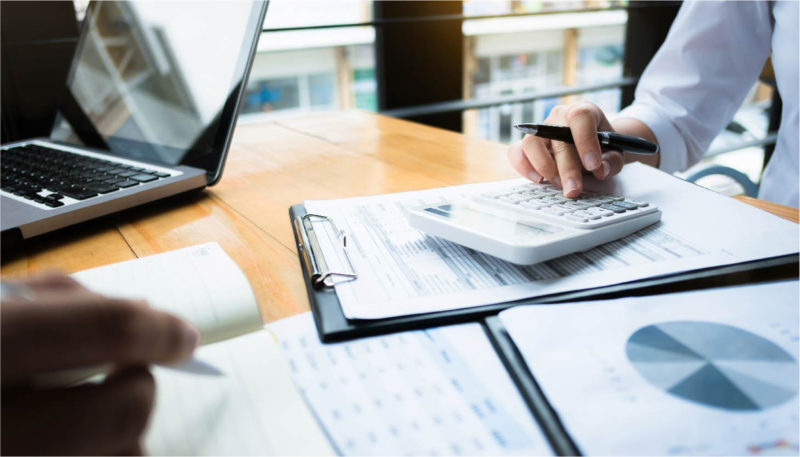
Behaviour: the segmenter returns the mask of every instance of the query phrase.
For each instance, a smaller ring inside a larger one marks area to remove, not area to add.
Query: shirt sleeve
[[[661,148],[660,169],[669,172],[684,170],[701,159],[713,139],[731,120],[759,75],[769,53],[773,24],[770,1],[686,1],[681,7],[664,43],[646,68],[636,88],[634,103],[620,112],[617,118],[634,118],[643,122],[653,131]]]

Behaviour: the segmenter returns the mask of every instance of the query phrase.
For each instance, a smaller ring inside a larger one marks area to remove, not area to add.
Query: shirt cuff
[[[621,111],[615,118],[634,118],[646,124],[651,130],[655,136],[660,148],[660,158],[659,169],[672,174],[677,171],[684,171],[689,165],[687,148],[683,137],[671,121],[656,110],[644,104],[635,102]]]

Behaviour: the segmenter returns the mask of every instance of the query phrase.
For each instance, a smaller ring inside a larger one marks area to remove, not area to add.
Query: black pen
[[[656,154],[660,150],[658,145],[639,137],[620,134],[613,132],[601,131],[597,133],[600,144],[609,148],[639,154]],[[571,131],[568,127],[556,126],[541,124],[514,124],[515,128],[525,133],[540,137],[575,144]]]

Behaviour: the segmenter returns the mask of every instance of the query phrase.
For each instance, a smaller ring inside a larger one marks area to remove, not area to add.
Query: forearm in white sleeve
[[[660,169],[670,172],[684,170],[701,159],[713,139],[731,120],[758,76],[770,51],[772,21],[769,2],[753,1],[686,1],[682,6],[664,43],[646,68],[637,86],[634,103],[619,114],[618,118],[628,117],[640,120],[652,130],[661,148]]]

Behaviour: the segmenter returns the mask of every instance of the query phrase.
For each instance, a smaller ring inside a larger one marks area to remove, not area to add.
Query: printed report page
[[[352,319],[375,319],[479,306],[615,284],[656,276],[794,253],[798,251],[798,225],[732,199],[701,188],[641,164],[630,164],[611,182],[594,183],[593,190],[621,195],[657,205],[662,211],[661,222],[615,242],[535,265],[518,266],[415,230],[407,221],[406,212],[410,208],[467,198],[477,192],[486,192],[521,180],[460,186],[411,192],[333,200],[305,202],[307,212],[329,216],[347,236],[347,254],[358,276],[357,280],[337,283],[335,287],[345,315]],[[328,223],[314,223],[327,262],[333,270],[348,271],[349,266],[344,258],[341,240]]]

